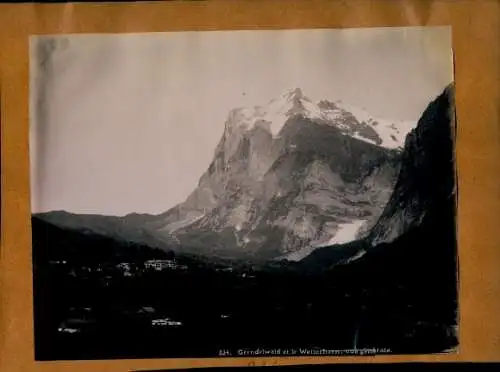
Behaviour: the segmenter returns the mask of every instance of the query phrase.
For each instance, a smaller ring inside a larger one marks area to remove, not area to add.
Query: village
[[[107,275],[114,278],[117,274],[124,277],[132,277],[141,273],[154,272],[158,272],[168,270],[187,270],[188,266],[180,263],[173,259],[151,259],[140,262],[127,262],[111,263],[83,264],[75,264],[66,260],[52,260],[48,263],[53,267],[57,267],[67,272],[69,276],[82,278],[87,277],[92,274],[100,274],[99,276]]]
[[[256,276],[250,267],[243,271],[240,267],[227,264],[209,265],[201,261],[190,261],[174,258],[136,260],[132,259],[126,260],[115,259],[114,262],[98,262],[82,261],[74,259],[58,259],[48,261],[51,271],[66,282],[68,288],[88,288],[82,291],[68,293],[60,300],[66,303],[66,310],[54,324],[53,328],[60,337],[73,339],[79,336],[83,336],[106,330],[117,333],[127,330],[137,332],[141,330],[162,331],[179,329],[185,327],[184,320],[171,313],[169,306],[165,307],[164,301],[153,294],[161,292],[165,299],[179,298],[177,291],[171,285],[162,283],[178,283],[179,279],[200,271],[211,272],[217,275],[228,275],[246,282],[255,280]],[[110,301],[115,302],[114,297],[124,301],[122,306],[112,305],[113,309],[106,309],[104,317],[101,310],[102,304]],[[226,322],[231,321],[232,315],[222,310],[218,316],[219,321]],[[135,288],[141,285],[143,297],[136,292],[132,293],[126,288]],[[95,297],[102,298],[97,301]]]
[[[50,266],[57,271],[64,274],[77,281],[92,281],[99,284],[101,288],[112,287],[127,279],[133,280],[149,274],[186,271],[188,266],[180,263],[174,259],[150,259],[140,262],[98,263],[94,265],[88,264],[77,264],[64,260],[55,260],[49,261]],[[126,320],[126,328],[136,326],[150,328],[178,328],[182,326],[183,322],[168,316],[161,310],[147,304],[127,307],[122,308],[116,308],[112,315],[112,321],[108,325],[120,326],[120,319]],[[94,332],[96,328],[102,327],[102,319],[99,319],[98,312],[91,304],[83,306],[73,306],[68,309],[63,320],[58,324],[57,331],[60,335],[80,335]]]

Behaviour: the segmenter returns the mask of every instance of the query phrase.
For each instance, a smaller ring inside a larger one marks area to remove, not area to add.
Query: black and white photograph
[[[30,36],[30,164],[34,339],[36,361],[168,358],[404,355],[454,353],[459,351],[458,261],[456,221],[457,203],[453,53],[450,26],[323,29],[195,31],[115,34],[69,34]]]

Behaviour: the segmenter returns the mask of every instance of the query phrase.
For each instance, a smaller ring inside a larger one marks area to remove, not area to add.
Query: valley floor
[[[331,274],[313,275],[278,268],[253,271],[250,267],[195,266],[179,265],[159,270],[131,269],[126,264],[124,269],[76,266],[65,261],[42,265],[37,268],[35,282],[35,343],[37,360],[105,359],[189,357],[246,356],[261,353],[272,355],[350,355],[362,352],[369,354],[374,352],[404,354],[441,352],[456,346],[456,339],[449,325],[429,318],[418,306],[406,283],[397,283],[376,293],[375,289],[361,286],[355,281]]]

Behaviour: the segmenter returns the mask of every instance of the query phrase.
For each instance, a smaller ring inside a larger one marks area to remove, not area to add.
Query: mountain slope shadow
[[[456,179],[454,163],[454,129],[455,121],[453,107],[454,86],[450,85],[425,110],[417,126],[407,137],[400,174],[394,191],[381,217],[364,240],[351,243],[343,247],[326,247],[315,251],[300,263],[302,270],[321,270],[331,276],[332,280],[341,282],[346,281],[357,288],[361,303],[358,345],[389,347],[396,352],[409,353],[442,352],[458,345],[457,333],[458,293],[456,222],[457,197],[455,183]],[[350,262],[346,258],[342,248],[347,248],[352,256],[359,256]]]

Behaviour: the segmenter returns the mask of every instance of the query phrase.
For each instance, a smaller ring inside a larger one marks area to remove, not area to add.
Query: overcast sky
[[[159,213],[184,200],[196,186],[199,178],[209,165],[216,145],[220,139],[228,111],[237,106],[262,104],[292,87],[299,87],[313,100],[338,99],[363,108],[376,117],[398,120],[417,120],[427,104],[453,79],[450,29],[446,27],[414,27],[338,30],[232,31],[103,35],[79,35],[32,38],[31,43],[31,115],[32,211],[64,210],[73,212],[121,215],[132,212]]]

